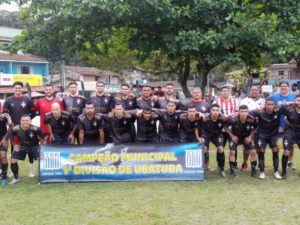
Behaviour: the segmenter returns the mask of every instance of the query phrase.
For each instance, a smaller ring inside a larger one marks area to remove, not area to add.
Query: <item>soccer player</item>
[[[159,143],[163,144],[170,143],[178,143],[179,141],[178,129],[179,127],[180,116],[178,112],[176,112],[176,103],[172,101],[169,101],[167,105],[166,111],[164,110],[157,109],[153,109],[155,113],[159,114],[159,121],[160,119],[159,126]]]
[[[102,118],[100,114],[96,114],[94,105],[90,102],[86,102],[85,107],[85,113],[84,113],[78,117],[77,121],[77,125],[79,130],[79,144],[92,145],[104,144],[104,130],[103,132],[104,123]]]
[[[35,161],[39,159],[39,153],[38,149],[39,147],[39,143],[43,144],[44,142],[45,136],[41,129],[38,127],[31,125],[31,120],[30,116],[25,114],[21,116],[20,125],[15,126],[12,130],[11,135],[12,142],[14,149],[11,156],[11,169],[13,173],[14,177],[10,184],[14,184],[20,182],[19,173],[18,160],[24,160],[27,154],[31,155]]]
[[[147,107],[155,108],[159,108],[157,101],[153,96],[152,98],[152,91],[150,86],[146,85],[145,84],[142,88],[142,95],[137,100],[137,108],[142,109],[146,108]]]
[[[50,133],[48,129],[48,127],[45,123],[45,114],[51,112],[53,102],[54,103],[58,103],[60,106],[61,110],[65,110],[64,109],[62,102],[55,98],[54,95],[54,89],[53,85],[46,85],[44,90],[45,94],[45,98],[39,99],[35,104],[35,110],[39,112],[40,116],[40,126],[43,132],[47,137],[45,144],[49,144],[50,142]]]
[[[253,110],[257,110],[261,108],[265,105],[265,99],[261,98],[260,95],[260,90],[258,86],[256,85],[252,85],[250,88],[250,96],[243,99],[241,101],[240,105],[247,105],[250,111]],[[246,151],[244,151],[243,154],[243,162],[241,168],[241,170],[245,172],[247,169],[247,162],[249,157],[249,153]],[[259,152],[258,148],[257,151]],[[255,136],[257,135],[256,133]],[[255,140],[255,137],[254,138]]]
[[[21,82],[16,82],[13,84],[14,90],[14,95],[7,98],[5,102],[4,103],[4,107],[3,112],[9,114],[11,118],[14,125],[15,126],[20,124],[20,120],[22,115],[24,114],[28,114],[32,117],[34,117],[34,104],[32,99],[25,95],[23,95],[23,83]],[[28,156],[30,164],[29,169],[29,174],[30,178],[35,176],[34,171],[34,161],[32,157]]]
[[[74,122],[70,113],[61,110],[61,106],[57,103],[53,103],[51,107],[51,112],[46,114],[45,119],[45,124],[47,124],[49,132],[50,138],[50,144],[56,145],[73,144],[74,142],[74,133],[76,129],[76,124],[74,124]]]
[[[286,81],[281,81],[279,85],[279,92],[271,96],[274,99],[276,108],[277,107],[279,107],[282,105],[287,105],[293,103],[295,100],[295,95],[289,92],[289,83]],[[288,163],[288,167],[293,169],[297,169],[296,168],[292,160],[294,151],[293,147],[292,146],[289,156]],[[283,132],[286,126],[284,118],[284,116],[281,116],[280,123],[279,136],[282,137],[283,137]]]
[[[159,97],[157,102],[160,109],[166,109],[167,104],[170,100],[174,102],[176,104],[176,108],[177,110],[181,110],[182,109],[182,105],[181,105],[180,101],[174,98],[174,91],[173,84],[167,84],[165,87],[165,93],[163,97]]]
[[[118,102],[122,104],[124,107],[126,112],[127,111],[131,111],[136,109],[137,107],[137,105],[136,98],[130,94],[130,89],[128,84],[122,84],[121,87],[121,96],[119,97],[115,97],[114,102]]]
[[[112,137],[112,142],[116,144],[129,143],[134,143],[135,139],[135,135],[133,134],[136,133],[131,130],[135,129],[134,124],[135,120],[131,113],[125,112],[124,106],[117,102],[112,112],[107,115],[107,121],[110,128],[111,133]]]
[[[75,82],[71,82],[68,87],[69,87],[69,95],[64,97],[62,101],[65,111],[71,113],[73,120],[73,121],[77,121],[77,117],[83,113],[83,107],[84,109],[86,98],[78,94],[78,90],[77,83]],[[77,128],[74,134],[75,138],[78,144],[79,142],[79,132]]]
[[[192,99],[187,105],[186,103],[185,109],[189,108],[189,106],[194,106],[196,108],[197,112],[205,113],[209,113],[210,104],[202,100],[202,92],[200,88],[194,88],[192,92]]]
[[[260,170],[259,179],[265,179],[265,174],[264,170],[265,166],[265,149],[268,144],[272,150],[273,157],[273,161],[274,175],[276,179],[282,179],[278,171],[279,163],[279,156],[278,158],[279,150],[277,144],[278,135],[280,123],[280,118],[283,114],[283,109],[275,107],[274,99],[270,98],[266,100],[264,109],[252,111],[249,113],[258,119],[258,133],[255,139],[256,150],[258,149],[259,166]]]
[[[227,122],[225,128],[226,132],[230,135],[229,141],[230,153],[229,159],[230,171],[230,176],[232,179],[235,175],[234,167],[236,158],[235,155],[238,145],[242,144],[244,146],[245,150],[250,152],[251,170],[251,176],[255,178],[256,174],[257,156],[253,140],[253,136],[257,126],[256,120],[253,116],[249,115],[249,108],[245,105],[241,105],[239,108],[239,112],[237,116],[232,116]]]
[[[220,172],[221,177],[225,178],[226,176],[224,169],[225,159],[223,143],[224,142],[223,137],[222,131],[224,126],[224,122],[229,118],[226,117],[221,115],[220,108],[220,106],[216,104],[213,104],[210,110],[210,114],[209,114],[202,116],[201,120],[195,130],[196,137],[199,142],[204,144],[204,148],[205,158],[206,169],[208,169],[208,163],[209,145],[211,141],[217,148],[217,161]]]
[[[187,113],[181,114],[179,118],[180,121],[179,126],[179,142],[182,143],[197,142],[197,139],[195,134],[195,130],[198,125],[200,117],[199,118],[199,114],[196,110],[195,106],[191,105],[187,110]]]
[[[300,146],[300,95],[296,95],[295,103],[294,105],[286,106],[283,107],[285,117],[286,127],[284,131],[284,136],[283,140],[284,152],[282,156],[282,179],[286,179],[287,177],[287,172],[286,170],[288,161],[288,157],[292,148],[294,144],[298,144],[299,148]]]
[[[96,95],[88,98],[87,101],[92,102],[95,107],[95,113],[100,113],[104,115],[105,116],[106,115],[112,110],[114,103],[112,96],[106,94],[105,91],[105,83],[102,81],[98,81],[96,84]],[[112,141],[110,133],[109,128],[107,121],[104,120],[104,127],[105,143],[111,143]]]
[[[140,112],[140,116],[137,116],[138,112],[133,112],[137,122],[137,130],[136,143],[158,143],[158,138],[157,125],[156,125],[159,118],[158,114],[157,114],[153,112],[151,107],[146,107]]]
[[[2,169],[1,175],[2,173],[1,185],[4,186],[7,184],[7,176],[8,164],[7,158],[8,138],[8,132],[9,134],[11,127],[12,129],[12,122],[9,115],[7,114],[0,114],[0,153],[1,171]],[[9,130],[8,131],[7,126],[9,126]]]

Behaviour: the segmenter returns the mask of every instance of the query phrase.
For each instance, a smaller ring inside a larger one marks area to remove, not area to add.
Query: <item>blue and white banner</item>
[[[126,181],[149,180],[204,180],[204,160],[202,146],[193,142],[192,144],[161,145],[157,144],[147,145],[136,145],[132,144],[120,145],[108,144],[104,146],[41,146],[40,153],[39,177],[41,183],[60,182],[78,182],[101,181]]]

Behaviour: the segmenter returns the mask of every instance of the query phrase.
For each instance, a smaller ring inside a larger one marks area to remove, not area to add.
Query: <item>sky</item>
[[[18,8],[17,4],[13,2],[14,3],[8,4],[1,4],[0,6],[0,10],[15,11],[19,11]]]

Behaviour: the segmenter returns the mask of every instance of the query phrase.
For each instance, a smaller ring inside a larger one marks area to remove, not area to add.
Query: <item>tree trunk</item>
[[[184,61],[180,62],[179,77],[178,82],[180,83],[183,93],[186,98],[191,98],[191,94],[189,90],[188,89],[187,83],[190,73],[190,57],[188,56],[187,55],[184,59]]]
[[[208,78],[208,74],[210,70],[211,67],[207,65],[202,56],[200,55],[198,55],[197,60],[198,62],[196,68],[197,66],[198,76],[196,78],[195,83],[195,87],[200,87],[203,93],[205,92],[205,89],[207,85]]]

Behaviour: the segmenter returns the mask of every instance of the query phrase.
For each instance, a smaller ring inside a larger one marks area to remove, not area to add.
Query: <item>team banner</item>
[[[40,151],[40,155],[39,178],[41,183],[60,182],[78,182],[101,181],[125,181],[148,180],[204,180],[204,165],[202,145],[193,143],[191,144],[163,145],[135,145],[131,144],[121,145],[108,144],[104,146],[46,146],[42,145]]]

